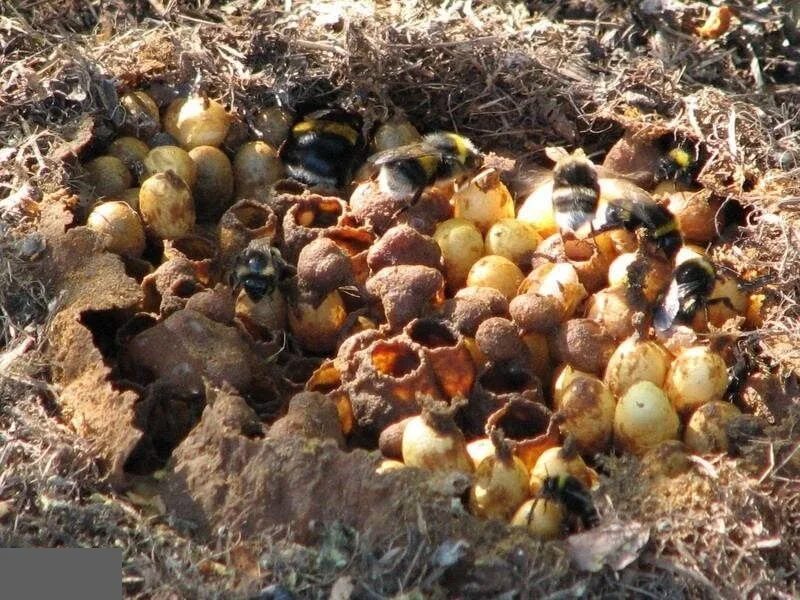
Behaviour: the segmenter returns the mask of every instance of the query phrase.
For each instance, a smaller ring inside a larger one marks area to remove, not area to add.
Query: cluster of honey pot
[[[186,304],[186,296],[209,289],[230,296],[239,333],[254,342],[270,340],[276,350],[260,359],[279,362],[284,354],[319,358],[304,387],[335,407],[349,445],[380,449],[384,457],[377,476],[405,467],[461,471],[471,476],[468,508],[474,515],[505,519],[545,540],[594,526],[601,520],[591,498],[599,478],[591,466],[596,455],[614,450],[643,458],[645,463],[674,465],[690,455],[728,451],[728,428],[742,413],[730,399],[730,348],[701,335],[732,320],[757,327],[762,296],[745,294],[736,275],[713,264],[706,251],[718,236],[720,205],[695,182],[700,165],[696,146],[673,135],[650,139],[645,150],[621,143],[610,150],[603,165],[596,165],[580,150],[546,149],[553,168],[508,166],[511,161],[483,153],[467,138],[447,131],[424,135],[400,116],[365,126],[362,116],[335,106],[299,112],[272,106],[242,122],[218,102],[197,93],[157,103],[146,91],[124,93],[115,115],[120,135],[84,166],[94,194],[86,225],[145,280],[176,261],[193,271],[193,288],[171,305],[164,291],[149,311],[159,320]]]

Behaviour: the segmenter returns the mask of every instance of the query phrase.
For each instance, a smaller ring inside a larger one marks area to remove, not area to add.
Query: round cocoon
[[[514,515],[511,521],[512,526],[525,527],[534,538],[544,541],[556,539],[560,537],[562,533],[566,516],[562,503],[543,499],[529,499],[521,506]]]
[[[522,269],[529,269],[532,256],[542,239],[533,226],[528,223],[512,218],[500,219],[490,227],[486,235],[485,241],[486,253],[492,255],[498,255],[507,258],[516,264]]]
[[[139,257],[145,249],[145,233],[140,219],[136,211],[123,201],[109,201],[98,205],[91,212],[87,220],[87,226],[101,235],[104,239],[105,248],[111,252],[133,258]]]
[[[649,381],[642,381],[632,385],[617,403],[614,421],[614,443],[618,450],[641,456],[649,449],[668,439],[677,439],[680,423],[678,415],[663,390]]]
[[[119,194],[132,185],[133,181],[133,177],[123,161],[118,158],[113,156],[106,155],[95,158],[84,166],[89,176],[89,182],[93,185],[95,194],[100,197],[105,196],[114,196]]]
[[[113,141],[108,148],[108,154],[120,159],[126,166],[129,170],[134,171],[141,166],[150,149],[146,143],[134,137],[128,136],[123,136]]]
[[[273,290],[257,301],[253,301],[243,289],[236,300],[235,309],[236,316],[257,333],[264,334],[285,329],[287,324],[287,303],[285,297],[277,286]]]
[[[147,179],[140,188],[139,201],[139,208],[142,219],[148,232],[161,239],[173,239],[180,238],[188,234],[194,226],[195,216],[193,201],[188,187],[185,182],[171,170],[164,173],[159,173]]]
[[[494,455],[495,451],[494,445],[489,437],[484,437],[472,441],[467,444],[467,451],[472,461],[474,467],[477,468],[485,458]]]
[[[538,232],[541,236],[546,237],[558,232],[558,228],[555,219],[552,203],[553,180],[551,179],[543,182],[526,197],[522,203],[517,215],[518,220],[531,224]]]
[[[559,410],[559,428],[563,436],[571,435],[574,439],[577,449],[585,456],[590,457],[607,450],[612,438],[616,402],[606,385],[595,378],[577,377],[567,387],[562,397]]]
[[[393,119],[381,125],[374,134],[372,144],[374,153],[380,152],[412,143],[421,139],[421,136],[416,128],[408,121],[404,119]]]
[[[410,419],[406,425],[403,433],[402,448],[403,462],[408,466],[435,471],[460,471],[466,473],[473,473],[472,461],[466,449],[466,443],[460,430],[456,427],[440,430],[435,427],[421,414]]]
[[[316,353],[322,353],[332,351],[336,346],[336,341],[347,315],[344,303],[338,291],[334,290],[316,307],[307,302],[301,302],[297,305],[289,309],[288,313],[290,330],[302,347]]]
[[[578,370],[568,364],[564,364],[559,369],[553,383],[553,407],[556,411],[560,408],[562,399],[565,391],[570,384],[577,378],[588,378],[602,383],[598,377],[588,372]]]
[[[164,117],[164,129],[177,140],[183,148],[190,149],[199,146],[218,146],[222,144],[226,137],[231,120],[230,116],[222,105],[218,102],[199,95],[193,95],[187,98],[180,98],[173,101],[168,108]]]
[[[719,301],[710,303],[707,307],[708,321],[713,325],[720,328],[727,320],[741,315],[745,315],[748,307],[748,295],[741,290],[737,278],[728,275],[720,274],[710,295],[708,300],[715,300],[726,299],[726,302]]]
[[[512,455],[504,459],[494,453],[482,460],[475,472],[473,484],[470,493],[469,506],[473,514],[485,518],[496,518],[508,520],[525,500],[528,495],[528,473],[523,462],[517,457]]]
[[[546,477],[552,477],[562,474],[569,474],[581,481],[588,488],[594,487],[596,474],[587,466],[580,454],[574,453],[570,456],[565,456],[563,447],[558,446],[546,449],[538,458],[531,472],[530,484],[532,493],[537,495]]]
[[[631,385],[640,381],[649,381],[662,388],[670,363],[670,356],[666,349],[655,341],[643,340],[635,335],[626,339],[617,347],[609,360],[605,373],[604,381],[614,396],[619,397],[623,395]]]
[[[272,106],[260,110],[256,116],[253,123],[253,127],[259,139],[265,142],[274,148],[278,148],[287,138],[291,129],[292,124],[295,118],[292,112],[284,108],[277,106]]]
[[[284,168],[273,147],[263,141],[254,141],[242,145],[235,155],[233,163],[234,180],[237,198],[256,197],[263,196],[268,187],[284,176]]]
[[[197,179],[193,189],[193,194],[197,214],[213,218],[218,217],[230,206],[233,198],[234,186],[232,165],[226,154],[214,146],[197,146],[189,151],[189,155],[197,167]]]
[[[702,405],[712,401],[721,400],[723,395],[729,384],[729,377],[726,364],[721,356],[706,346],[693,346],[682,351],[672,363],[666,379],[665,390],[676,411],[682,415],[688,415]]]
[[[716,237],[716,216],[720,206],[719,202],[709,200],[708,193],[704,191],[697,192],[683,191],[676,191],[669,194],[667,207],[675,216],[681,232],[687,241],[703,244],[708,243]]]
[[[578,306],[587,296],[586,290],[579,280],[578,273],[570,263],[559,263],[554,265],[542,279],[540,285],[535,291],[540,295],[555,297],[564,308],[563,318],[569,318],[573,316]]]
[[[197,166],[187,152],[178,146],[172,146],[166,145],[156,147],[150,150],[144,160],[144,179],[152,176],[158,173],[163,173],[168,171],[172,171],[187,184],[190,189],[194,186],[197,178]]]
[[[741,411],[734,405],[728,402],[720,401],[713,401],[699,407],[692,415],[686,427],[684,434],[684,442],[691,451],[698,454],[705,454],[721,452],[727,452],[729,443],[726,431],[728,423],[736,417],[741,416]]]
[[[157,133],[161,127],[159,109],[152,97],[146,92],[140,90],[126,93],[120,97],[120,116],[122,121],[120,129],[129,135],[147,138]]]
[[[612,262],[608,270],[608,279],[609,287],[621,286],[628,284],[628,267],[636,260],[637,256],[635,252],[628,252],[618,255]]]
[[[483,237],[475,224],[466,219],[449,219],[437,225],[433,237],[440,247],[444,263],[445,276],[448,287],[452,290],[461,289],[466,283],[467,277],[471,268],[485,253]]]
[[[487,170],[480,173],[466,186],[453,195],[454,214],[455,218],[463,218],[473,222],[481,231],[486,232],[495,223],[502,219],[514,217],[514,201],[506,186],[501,182],[496,171],[492,170]]]
[[[616,340],[620,340],[626,338],[634,333],[635,329],[633,322],[634,310],[630,304],[625,287],[617,287],[601,289],[590,297],[587,304],[586,317],[598,323]]]
[[[522,273],[518,266],[506,258],[500,256],[490,255],[481,258],[473,264],[468,273],[466,284],[471,287],[487,287],[496,289],[504,295],[509,300],[515,296],[524,278]]]

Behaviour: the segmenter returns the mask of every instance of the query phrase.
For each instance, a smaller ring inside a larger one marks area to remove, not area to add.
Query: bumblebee
[[[575,477],[566,473],[562,473],[558,475],[549,476],[544,479],[542,487],[539,493],[540,498],[561,503],[567,514],[580,521],[583,528],[591,528],[599,524],[599,516],[591,497],[589,490]]]
[[[483,163],[483,157],[470,140],[463,136],[449,132],[436,132],[424,136],[421,141],[390,149],[374,155],[369,159],[369,163],[378,170],[377,178],[380,190],[394,199],[409,199],[409,206],[416,204],[426,187],[441,181],[450,179],[460,181],[480,169]]]
[[[705,257],[697,255],[676,265],[670,285],[664,298],[654,311],[653,324],[658,331],[665,331],[671,328],[675,323],[682,324],[689,324],[698,310],[705,309],[709,302],[709,297],[714,289],[717,275],[713,264]]]
[[[280,149],[279,154],[287,170],[289,177],[308,185],[330,188],[340,188],[349,184],[356,169],[363,160],[366,145],[362,130],[364,122],[359,115],[347,112],[340,108],[326,108],[308,114],[293,125],[289,136]]]
[[[582,149],[577,149],[571,154],[561,153],[553,169],[553,179],[552,202],[556,223],[563,237],[564,232],[576,233],[587,225],[591,226],[597,207],[600,195],[600,189],[597,172],[594,165],[585,155]]]
[[[644,240],[663,252],[667,259],[672,260],[682,246],[683,241],[676,218],[668,209],[656,202],[647,193],[641,193],[634,195],[620,197],[609,200],[604,209],[600,211],[594,222],[593,231],[599,233],[613,229],[625,229],[632,232],[643,230]]]
[[[231,276],[231,283],[234,289],[243,288],[248,296],[255,302],[272,293],[283,279],[294,272],[294,267],[285,262],[277,248],[271,246],[264,249],[249,247],[238,255]]]
[[[665,153],[658,161],[656,176],[656,181],[665,181],[672,180],[680,182],[688,186],[692,183],[696,176],[699,169],[699,165],[696,153],[688,149],[683,145],[678,145]]]

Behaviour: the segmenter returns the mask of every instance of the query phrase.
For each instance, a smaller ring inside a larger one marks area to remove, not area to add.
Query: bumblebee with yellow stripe
[[[546,477],[537,497],[560,503],[564,508],[567,516],[579,520],[582,527],[586,529],[599,525],[599,516],[591,497],[590,491],[575,477],[566,473]]]
[[[679,145],[670,149],[663,154],[659,160],[656,175],[656,181],[663,181],[673,180],[682,183],[687,186],[691,185],[695,178],[700,166],[698,160],[697,153],[689,149],[683,145]]]
[[[483,157],[470,140],[463,136],[449,132],[436,132],[427,135],[420,141],[384,151],[374,155],[369,159],[369,163],[378,170],[377,180],[381,191],[394,199],[407,199],[410,207],[416,204],[425,188],[438,182],[449,180],[460,181],[477,171],[483,165]]]
[[[551,158],[558,158],[553,170],[553,179],[552,202],[556,223],[562,235],[566,232],[575,234],[591,224],[596,211],[600,195],[600,189],[597,172],[594,165],[585,155],[582,149],[575,150],[572,154],[567,154],[563,149],[549,149],[548,154]]]
[[[278,249],[272,246],[260,247],[256,244],[252,244],[237,256],[233,271],[230,276],[230,282],[235,291],[242,287],[253,302],[257,302],[265,296],[270,295],[286,277],[294,274],[295,270],[293,266],[286,263]]]
[[[359,115],[335,107],[320,110],[307,114],[293,126],[288,138],[281,148],[279,154],[286,167],[289,177],[311,186],[318,186],[332,189],[344,187],[352,181],[354,171],[363,160],[366,146],[362,131],[363,121]]]
[[[648,194],[643,189],[636,192],[608,199],[607,203],[604,208],[600,210],[593,224],[595,234],[614,229],[625,229],[632,232],[642,229],[645,242],[650,244],[663,253],[667,259],[672,260],[682,245],[683,241],[676,218],[667,208],[659,204]]]
[[[681,260],[681,255],[677,257],[672,279],[666,294],[660,304],[654,311],[653,324],[658,331],[665,331],[669,329],[675,324],[690,324],[698,310],[706,308],[710,302],[709,297],[714,289],[717,276],[716,270],[711,262],[705,256],[692,252],[687,252],[686,260]],[[727,297],[719,300],[729,302]]]

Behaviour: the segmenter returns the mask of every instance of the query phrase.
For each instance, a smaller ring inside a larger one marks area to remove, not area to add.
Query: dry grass
[[[756,210],[724,256],[736,269],[771,276],[772,310],[764,327],[746,336],[760,351],[763,368],[797,370],[800,365],[797,297],[800,290],[800,182],[800,90],[790,75],[798,71],[797,32],[783,3],[757,8],[746,2],[731,2],[741,22],[718,40],[701,40],[682,27],[679,14],[647,15],[638,3],[456,2],[433,8],[421,2],[289,2],[291,12],[274,2],[72,0],[52,2],[0,0],[0,217],[0,435],[0,528],[1,545],[123,545],[127,596],[164,597],[169,590],[186,597],[220,597],[239,583],[237,571],[255,570],[262,584],[280,578],[308,597],[325,597],[340,576],[349,576],[365,597],[387,597],[402,591],[432,597],[446,593],[433,548],[411,528],[405,537],[374,548],[360,543],[355,532],[325,531],[317,548],[299,550],[272,534],[243,546],[223,531],[215,544],[196,544],[182,525],[145,517],[106,487],[83,443],[59,423],[45,364],[37,351],[47,342],[40,336],[54,300],[37,274],[36,209],[18,191],[29,182],[31,199],[69,183],[81,190],[80,170],[61,160],[76,143],[83,115],[94,115],[95,135],[108,125],[120,90],[155,84],[165,90],[185,89],[199,76],[204,88],[249,123],[259,108],[276,102],[335,101],[363,109],[373,120],[401,110],[422,129],[452,128],[474,137],[482,147],[537,161],[547,145],[583,146],[598,158],[630,123],[666,124],[690,133],[710,151],[702,182],[721,198],[739,200]],[[797,597],[800,574],[800,505],[797,474],[787,470],[788,456],[797,453],[797,423],[783,423],[764,444],[758,470],[724,458],[714,464],[715,477],[694,474],[660,489],[615,490],[614,483],[631,481],[625,464],[610,468],[609,493],[618,512],[655,524],[647,557],[622,572],[589,575],[555,569],[551,581],[528,581],[524,564],[501,591],[553,591],[552,596],[622,594],[655,597]],[[479,597],[487,588],[474,587],[466,596]],[[690,5],[686,14],[699,14],[702,6]]]

